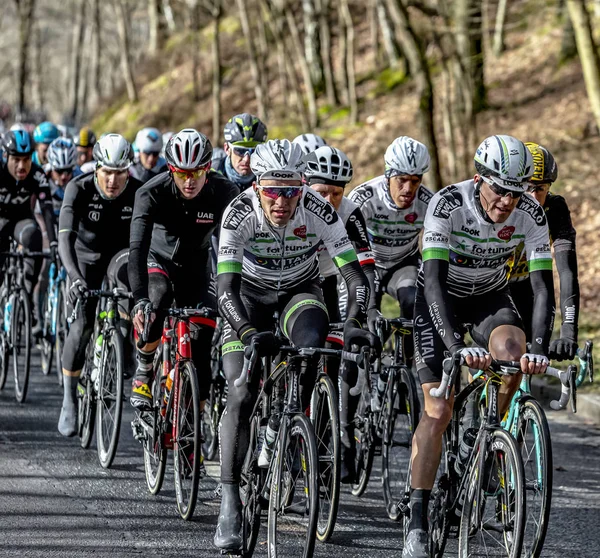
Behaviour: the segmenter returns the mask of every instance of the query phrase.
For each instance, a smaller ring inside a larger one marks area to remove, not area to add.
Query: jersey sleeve
[[[81,279],[82,276],[78,266],[77,256],[75,250],[75,243],[78,232],[79,224],[80,204],[79,202],[82,192],[80,185],[78,181],[70,181],[66,188],[65,194],[59,217],[59,252],[62,262],[66,269],[69,276],[72,280]]]
[[[351,243],[352,243],[357,254],[358,260],[361,266],[370,265],[375,265],[375,259],[368,237],[366,223],[360,208],[356,208],[350,215],[346,223],[346,230]]]
[[[526,234],[524,244],[524,253],[527,260],[530,273],[535,271],[552,270],[552,259],[548,226],[545,219],[539,224],[532,219],[530,228]]]
[[[223,214],[221,227],[219,233],[219,250],[217,260],[217,275],[228,273],[242,273],[244,251],[246,244],[250,239],[252,231],[250,225],[252,218],[251,214],[253,210],[250,200],[242,198],[236,198],[228,206]]]
[[[356,204],[359,208],[365,220],[372,217],[372,208],[369,202],[374,196],[373,190],[373,186],[367,184],[363,184],[353,189],[348,195],[348,199]]]
[[[435,260],[449,261],[449,248],[450,236],[452,228],[451,221],[452,218],[449,212],[444,211],[446,200],[437,194],[430,200],[424,222],[424,230],[422,244],[422,261]]]

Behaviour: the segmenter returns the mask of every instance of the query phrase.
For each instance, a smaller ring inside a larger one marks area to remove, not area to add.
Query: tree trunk
[[[266,121],[266,107],[265,96],[262,85],[256,51],[253,39],[253,33],[249,21],[246,0],[236,0],[237,5],[242,27],[246,42],[246,47],[248,52],[250,67],[257,105],[257,110],[259,118]]]
[[[256,21],[258,29],[259,51],[259,57],[258,57],[261,80],[262,91],[267,92],[269,88],[269,44],[267,36],[265,22],[261,11],[261,7],[259,3],[257,3],[256,8],[257,14]]]
[[[176,23],[174,19],[173,11],[171,7],[170,0],[162,0],[162,6],[166,21],[168,30],[171,35],[176,31]]]
[[[213,145],[220,145],[221,129],[221,92],[222,72],[220,52],[220,43],[219,26],[222,13],[222,9],[221,0],[213,0],[212,19],[213,38],[212,39],[212,100],[213,110],[212,127]]]
[[[25,117],[26,108],[26,88],[29,77],[29,68],[28,64],[29,52],[29,44],[33,22],[33,16],[35,5],[35,0],[14,0],[19,18],[19,43],[17,65],[17,118],[21,118]]]
[[[505,50],[505,23],[508,4],[508,0],[499,0],[496,16],[493,46],[493,54],[497,57]]]
[[[433,189],[437,190],[442,187],[438,151],[433,117],[434,113],[434,97],[430,71],[424,49],[418,37],[411,24],[407,10],[401,0],[387,0],[388,10],[398,32],[402,50],[407,59],[410,71],[415,81],[419,98],[419,121],[424,142],[428,147],[431,159],[431,169],[429,175]]]
[[[44,31],[41,26],[39,21],[36,21],[35,28],[35,39],[33,63],[34,72],[34,76],[32,80],[32,97],[36,110],[37,110],[43,113],[45,109],[44,87],[43,80],[44,70],[42,62],[42,53],[44,38]]]
[[[199,39],[200,33],[200,25],[199,0],[187,0],[189,26],[192,37],[191,45],[192,71],[193,97],[194,102],[198,103],[201,99],[200,82],[200,73],[201,69],[200,60],[200,43]]]
[[[385,7],[383,0],[376,0],[377,4],[377,14],[383,40],[384,47],[388,61],[389,67],[395,70],[400,69],[400,60],[399,49],[395,38],[395,34]]]
[[[76,19],[72,38],[71,61],[72,68],[71,73],[71,79],[70,104],[71,106],[70,115],[73,121],[77,119],[79,108],[79,94],[81,82],[82,56],[82,51],[84,42],[85,30],[85,8],[86,4],[85,0],[77,0],[76,9]]]
[[[572,21],[568,14],[564,14],[564,22],[562,32],[561,48],[559,53],[558,60],[559,65],[561,65],[577,56],[577,46]]]
[[[600,63],[598,53],[593,38],[590,17],[585,5],[584,0],[567,0],[567,6],[570,17],[572,21],[579,55],[583,71],[587,94],[596,123],[600,130]]]
[[[165,32],[162,15],[162,6],[160,0],[148,0],[149,39],[148,51],[152,56],[156,56],[161,51],[164,41]]]
[[[125,0],[113,0],[113,5],[116,13],[119,38],[120,42],[120,57],[123,76],[126,86],[128,97],[130,102],[138,102],[138,95],[136,85],[134,79],[130,61],[129,44],[129,35],[128,20],[126,11]]]
[[[91,88],[93,92],[96,104],[102,97],[101,80],[100,74],[101,70],[101,29],[100,6],[100,0],[93,0],[92,5],[93,26],[92,45],[93,50],[92,53],[91,70]]]
[[[77,116],[77,122],[86,122],[89,108],[89,85],[92,78],[90,73],[92,53],[92,28],[87,24],[86,29],[84,43],[85,48],[83,49],[82,56],[82,66],[84,70],[81,74],[81,82],[79,88],[79,108]]]
[[[311,129],[315,128],[318,124],[318,116],[316,102],[315,91],[311,77],[310,70],[306,59],[302,54],[302,44],[300,36],[292,10],[289,8],[285,8],[285,16],[293,47],[294,52],[298,54],[297,58],[303,78],[306,93],[308,108],[309,125]]]
[[[319,0],[302,0],[302,7],[304,27],[304,54],[308,65],[313,86],[318,89],[321,88],[324,80],[323,69],[323,64],[320,52],[319,22],[318,15],[321,9]]]
[[[344,24],[344,31],[346,38],[346,74],[347,80],[348,102],[350,110],[350,118],[352,123],[355,124],[358,122],[358,102],[357,98],[356,85],[354,61],[354,53],[355,43],[354,26],[348,3],[348,0],[340,0],[340,9]]]
[[[384,65],[383,55],[380,48],[378,15],[377,6],[379,0],[368,0],[367,7],[367,17],[370,39],[370,49],[373,55],[373,63],[375,68],[379,71]]]
[[[328,104],[332,107],[339,105],[339,99],[333,70],[332,55],[332,47],[330,23],[330,0],[321,0],[321,10],[319,16],[319,22],[321,41],[321,55],[323,62],[323,66],[326,95]]]

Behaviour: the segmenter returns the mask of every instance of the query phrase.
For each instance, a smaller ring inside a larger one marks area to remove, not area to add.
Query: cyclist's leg
[[[42,234],[35,220],[33,219],[25,219],[20,221],[16,222],[13,233],[13,238],[21,245],[29,251],[42,251]],[[42,258],[27,258],[24,260],[25,268],[25,286],[30,296],[35,286],[42,264]]]
[[[157,309],[155,319],[150,328],[145,345],[141,348],[136,348],[137,365],[132,382],[132,392],[130,400],[132,406],[139,409],[149,409],[152,403],[151,380],[153,362],[155,353],[160,340],[164,317],[164,309],[170,306],[173,300],[173,291],[170,279],[164,267],[154,261],[148,260],[148,294],[153,307]]]
[[[90,300],[71,325],[65,341],[62,357],[63,372],[63,403],[58,425],[59,432],[65,436],[74,436],[77,430],[77,409],[76,392],[79,379],[85,360],[85,352],[90,337],[93,331],[94,321],[96,313],[96,303]],[[103,272],[103,266],[88,266],[80,262],[80,270],[90,289],[99,288],[102,282]],[[67,303],[67,316],[71,316],[73,312],[73,305]]]

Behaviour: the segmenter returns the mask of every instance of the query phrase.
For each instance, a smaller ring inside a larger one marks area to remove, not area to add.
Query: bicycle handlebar
[[[578,348],[576,354],[580,361],[580,370],[577,379],[578,386],[582,383],[586,372],[587,371],[589,382],[592,383],[594,379],[593,347],[593,341],[587,339],[584,348]]]

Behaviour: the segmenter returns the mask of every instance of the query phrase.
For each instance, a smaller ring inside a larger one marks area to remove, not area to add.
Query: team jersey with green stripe
[[[531,197],[522,195],[515,209],[504,223],[491,223],[485,220],[476,199],[473,179],[443,188],[430,202],[425,220],[422,251],[423,260],[440,259],[450,262],[447,283],[449,294],[463,298],[502,289],[507,283],[508,262],[519,244],[523,243],[530,271],[553,269],[548,227],[544,209]],[[422,267],[418,279],[418,284],[423,285]]]
[[[357,187],[349,194],[349,198],[359,206],[366,220],[368,234],[376,261],[378,267],[388,268],[393,267],[418,251],[418,240],[419,234],[422,229],[428,205],[433,195],[426,187],[420,185],[411,205],[405,209],[400,209],[391,198],[387,181],[383,175],[369,181]]]
[[[252,188],[247,189],[230,203],[224,214],[221,227],[218,260],[218,273],[241,273],[243,278],[258,288],[284,290],[306,281],[319,278],[318,249],[323,243],[337,268],[358,259],[344,225],[333,207],[319,195],[304,187],[294,215],[285,227],[278,228],[271,225],[265,216],[256,194]]]

